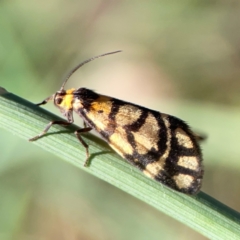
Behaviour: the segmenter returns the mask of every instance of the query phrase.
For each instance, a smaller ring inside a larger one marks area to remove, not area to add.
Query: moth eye
[[[61,104],[62,100],[62,98],[57,98],[55,101],[56,104],[59,105]]]

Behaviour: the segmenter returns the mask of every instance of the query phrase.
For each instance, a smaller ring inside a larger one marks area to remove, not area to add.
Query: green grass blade
[[[111,150],[104,141],[90,134],[85,134],[83,138],[90,145],[91,163],[88,168],[84,168],[83,165],[86,157],[85,150],[78,141],[72,132],[78,128],[74,125],[69,127],[53,126],[47,135],[34,143],[29,143],[29,147],[33,144],[35,144],[86,171],[102,179],[140,199],[159,210],[189,226],[209,238],[214,239],[240,239],[240,214],[230,208],[207,195],[201,192],[196,196],[192,197],[174,191],[152,180],[147,178],[139,171],[127,163]],[[49,121],[58,119],[60,118],[47,111],[27,101],[0,88],[0,127],[5,129],[26,140],[40,133]]]

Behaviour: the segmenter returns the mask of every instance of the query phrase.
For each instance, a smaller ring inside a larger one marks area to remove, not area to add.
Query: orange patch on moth
[[[109,115],[111,111],[112,106],[112,102],[111,100],[112,98],[105,96],[100,96],[100,97],[95,100],[95,101],[91,103],[91,111],[98,111],[96,112],[102,111],[101,115],[102,114]]]
[[[64,94],[63,99],[60,105],[59,105],[60,107],[65,109],[68,110],[73,108],[73,102],[74,98],[73,93],[75,90],[74,88],[67,90],[65,96]]]

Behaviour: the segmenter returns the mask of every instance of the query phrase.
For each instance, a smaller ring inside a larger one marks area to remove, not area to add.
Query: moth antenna
[[[66,78],[62,85],[60,89],[60,92],[63,91],[64,87],[68,80],[74,72],[78,70],[81,67],[87,63],[92,61],[96,59],[104,56],[113,54],[118,53],[123,51],[119,50],[118,51],[110,52],[96,56],[93,57],[79,64],[74,68],[71,71]]]

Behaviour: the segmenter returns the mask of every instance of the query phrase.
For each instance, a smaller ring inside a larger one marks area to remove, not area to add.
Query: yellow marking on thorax
[[[95,100],[95,101],[91,103],[91,105],[90,109],[86,115],[95,125],[97,130],[100,131],[104,131],[108,130],[106,129],[109,123],[109,115],[111,111],[112,105],[112,103],[111,98],[104,96],[100,96],[100,97]]]
[[[112,104],[111,100],[112,98],[105,96],[100,96],[100,97],[95,100],[95,101],[91,103],[91,110],[94,111],[103,111],[102,115],[103,114],[107,114],[106,115],[110,114],[111,110]]]
[[[65,96],[64,94],[63,99],[60,105],[59,106],[65,109],[69,109],[68,110],[73,108],[73,92],[76,90],[73,88],[68,90],[67,89]]]

